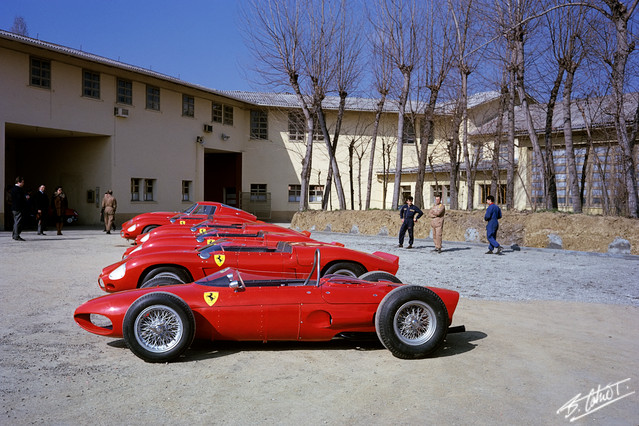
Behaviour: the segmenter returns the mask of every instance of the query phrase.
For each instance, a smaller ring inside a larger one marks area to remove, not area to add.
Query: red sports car
[[[193,283],[140,289],[107,295],[88,301],[75,310],[74,319],[82,328],[92,333],[109,337],[122,338],[135,355],[148,362],[165,362],[173,360],[185,352],[194,339],[245,341],[325,341],[355,333],[376,333],[382,343],[396,357],[407,359],[422,358],[431,354],[441,346],[448,332],[464,331],[463,325],[449,329],[459,298],[459,293],[449,290],[412,285],[403,285],[392,275],[378,271],[366,273],[358,279],[340,275],[327,275],[322,278],[312,272],[305,278],[276,278],[252,275],[230,268],[226,268]]]
[[[256,216],[242,210],[217,202],[197,202],[182,212],[154,212],[141,214],[122,224],[121,236],[126,239],[134,239],[140,234],[148,232],[156,227],[168,224],[185,225],[191,226],[208,218],[216,218],[225,217],[226,223],[235,222],[233,223],[257,222]]]
[[[199,249],[179,247],[152,248],[108,266],[103,269],[98,281],[100,288],[108,293],[153,285],[152,279],[159,277],[173,279],[175,283],[185,283],[194,281],[227,267],[231,267],[250,272],[267,271],[271,276],[278,277],[285,273],[294,273],[299,277],[307,276],[313,264],[315,251],[320,250],[322,262],[319,269],[322,275],[334,273],[347,274],[356,277],[368,271],[380,270],[395,274],[399,265],[399,256],[381,252],[370,254],[335,245],[312,242],[244,242],[223,240]]]
[[[167,234],[161,234],[143,243],[127,248],[123,254],[122,259],[126,259],[133,255],[137,255],[144,252],[149,249],[178,250],[186,248],[198,249],[221,240],[233,240],[248,243],[252,241],[261,242],[276,242],[280,241],[295,242],[318,242],[305,234],[294,231],[290,232],[269,232],[259,231],[252,233],[247,229],[231,229],[221,230],[213,229],[205,233],[197,235]],[[342,247],[345,246],[340,243],[322,243],[336,245]]]
[[[308,231],[298,231],[278,225],[266,223],[236,223],[220,222],[213,220],[207,220],[191,227],[187,227],[179,225],[165,225],[157,228],[145,234],[142,234],[136,237],[136,244],[141,244],[147,242],[152,239],[160,238],[183,237],[189,236],[194,237],[201,236],[210,232],[216,232],[256,234],[260,231],[268,232],[287,233],[294,235],[303,235],[309,237],[311,233]]]

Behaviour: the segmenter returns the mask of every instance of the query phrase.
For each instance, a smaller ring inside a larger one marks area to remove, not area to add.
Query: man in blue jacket
[[[416,206],[412,205],[413,199],[412,195],[406,198],[406,204],[403,205],[400,210],[400,217],[403,221],[399,234],[399,247],[403,247],[404,240],[406,231],[408,231],[409,237],[409,244],[407,248],[411,248],[414,241],[414,224],[424,213]]]
[[[489,250],[484,254],[493,254],[493,249],[497,247],[497,254],[501,254],[502,250],[502,246],[496,241],[496,236],[499,226],[498,220],[502,218],[501,209],[493,202],[495,201],[494,196],[490,195],[486,198],[489,205],[486,211],[484,219],[487,223],[486,228],[487,233],[487,237],[489,244]]]

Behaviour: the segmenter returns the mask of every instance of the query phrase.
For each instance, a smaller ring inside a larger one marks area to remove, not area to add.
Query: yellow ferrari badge
[[[204,298],[206,302],[209,306],[213,306],[216,302],[218,300],[219,294],[218,292],[208,292],[204,293]]]
[[[207,239],[207,244],[209,245],[214,244],[216,240],[214,239]]]
[[[179,223],[181,225],[185,225],[186,223],[186,221],[184,220],[180,220]]]
[[[215,261],[217,265],[221,267],[224,263],[225,261],[225,255],[215,255]]]
[[[206,232],[206,228],[199,228],[199,233],[202,234]]]

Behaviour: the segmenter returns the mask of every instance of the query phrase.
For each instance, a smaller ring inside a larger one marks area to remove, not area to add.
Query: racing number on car
[[[206,302],[209,306],[213,306],[216,302],[218,300],[219,294],[218,292],[208,292],[204,293],[204,298]]]
[[[220,267],[224,264],[225,260],[225,255],[216,255],[215,257],[215,261],[218,266]]]

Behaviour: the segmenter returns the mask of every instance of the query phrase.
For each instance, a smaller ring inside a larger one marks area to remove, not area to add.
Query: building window
[[[292,184],[288,186],[288,202],[299,202],[301,197],[301,185],[296,184]]]
[[[50,61],[36,58],[31,58],[30,77],[30,85],[50,89],[51,85],[51,65]]]
[[[131,201],[154,201],[154,193],[156,179],[131,178]]]
[[[442,203],[446,205],[450,205],[450,185],[438,185],[440,186],[431,185],[431,199],[434,200],[434,197],[438,195],[441,197]]]
[[[187,95],[183,94],[182,109],[182,116],[190,117],[194,117],[194,97],[192,96]]]
[[[262,202],[267,201],[267,184],[250,184],[250,201],[255,202],[255,201]]]
[[[155,179],[145,179],[144,200],[145,201],[154,201],[154,195]]]
[[[491,194],[491,184],[479,184],[480,190],[480,204],[487,204],[487,197],[490,195],[494,195],[496,204],[504,204],[506,199],[506,184],[498,184],[497,194]]]
[[[266,110],[251,110],[250,119],[250,138],[253,139],[268,140],[268,116]]]
[[[309,202],[311,203],[315,202],[316,203],[321,203],[323,199],[324,186],[322,185],[309,185]]]
[[[404,143],[409,144],[414,144],[416,139],[414,120],[409,116],[404,116],[404,128],[403,139]]]
[[[83,96],[93,98],[100,99],[100,75],[99,73],[87,70],[83,70]]]
[[[182,183],[182,201],[192,201],[191,196],[192,181],[183,180]]]
[[[158,87],[147,85],[146,88],[146,108],[150,110],[154,110],[159,111],[160,109],[160,88]]]
[[[223,108],[223,124],[226,125],[233,125],[233,115],[234,111],[232,106],[224,105]]]
[[[408,185],[403,185],[402,184],[401,189],[402,198],[404,201],[405,202],[408,197],[411,196],[411,187]]]
[[[141,179],[137,178],[132,178],[131,181],[131,201],[140,201],[140,183]]]
[[[221,104],[216,103],[212,103],[212,122],[221,123],[222,123],[223,119],[223,105]]]
[[[304,141],[306,132],[306,119],[301,111],[291,111],[288,115],[289,141]],[[315,141],[323,141],[324,137],[319,125],[319,121],[316,116],[314,120],[313,139]]]
[[[128,80],[118,79],[117,82],[117,103],[129,105],[132,105],[132,82]]]

